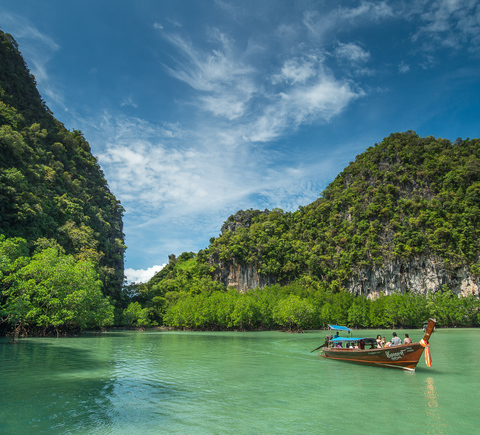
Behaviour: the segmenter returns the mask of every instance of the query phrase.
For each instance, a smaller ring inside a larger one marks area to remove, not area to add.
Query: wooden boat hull
[[[355,349],[333,348],[324,348],[322,357],[359,364],[378,366],[414,371],[425,348],[419,343],[409,343],[411,344],[400,345],[386,348],[368,349],[363,350]]]

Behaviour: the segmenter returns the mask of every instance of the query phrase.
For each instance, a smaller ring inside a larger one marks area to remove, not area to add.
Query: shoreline
[[[45,335],[35,334],[19,335],[16,339],[33,337],[38,338],[42,337],[47,338],[67,338],[78,337],[85,334],[105,334],[111,332],[126,331],[149,332],[171,332],[175,331],[194,332],[234,332],[238,333],[249,332],[257,332],[274,331],[283,332],[289,334],[298,334],[320,332],[326,332],[330,329],[306,329],[298,331],[290,331],[277,328],[275,329],[199,329],[179,328],[163,325],[144,328],[140,328],[120,326],[109,327],[104,330],[95,330],[91,329],[68,333],[59,334],[58,336],[54,333]],[[366,331],[375,331],[379,330],[398,331],[423,331],[423,328],[392,328],[372,327],[370,328],[349,328],[355,331],[359,330]],[[480,326],[462,326],[442,327],[436,326],[436,330],[441,329],[445,330],[456,329],[480,329]],[[0,338],[12,338],[11,334],[2,331]]]

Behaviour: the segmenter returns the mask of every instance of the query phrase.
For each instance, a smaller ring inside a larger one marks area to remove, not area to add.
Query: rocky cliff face
[[[365,269],[352,278],[348,284],[349,291],[359,295],[365,295],[370,298],[375,298],[382,292],[387,295],[395,292],[400,293],[408,291],[424,295],[441,290],[444,284],[457,295],[464,296],[474,294],[479,296],[480,280],[471,276],[467,268],[463,267],[452,269],[447,269],[443,261],[438,258],[424,257],[409,261],[397,261],[385,263],[383,267]]]
[[[240,228],[249,228],[251,225],[254,218],[260,214],[267,215],[271,212],[267,209],[263,211],[250,209],[245,211],[240,210],[235,214],[230,216],[224,223],[221,228],[222,235],[228,231],[234,232]]]
[[[257,287],[264,288],[265,286],[274,284],[276,281],[274,277],[265,276],[258,273],[257,265],[243,265],[237,264],[234,260],[227,263],[221,263],[217,265],[218,267],[216,275],[216,279],[228,287],[233,287],[238,291],[242,293]]]
[[[440,258],[419,258],[411,261],[397,261],[386,263],[383,267],[365,269],[361,271],[348,282],[347,287],[349,291],[357,295],[364,295],[370,298],[376,298],[382,293],[386,294],[410,292],[424,295],[441,290],[444,284],[458,296],[480,295],[480,280],[472,276],[466,267],[460,267],[453,269],[447,269]],[[217,272],[217,280],[228,286],[233,287],[243,293],[256,287],[263,288],[276,282],[276,278],[259,274],[256,265],[241,265],[234,262],[229,262],[224,264],[220,263]]]

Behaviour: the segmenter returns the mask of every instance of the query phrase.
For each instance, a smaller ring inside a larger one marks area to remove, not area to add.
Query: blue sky
[[[290,212],[315,200],[330,181],[359,154],[393,132],[413,130],[422,136],[430,135],[450,139],[479,137],[480,111],[480,5],[474,0],[410,1],[193,0],[68,0],[3,0],[0,6],[0,28],[15,37],[45,101],[54,114],[69,129],[81,129],[103,169],[111,190],[125,207],[124,230],[126,237],[126,273],[129,280],[143,281],[168,261],[168,255],[206,248],[228,216],[241,209],[279,208]]]

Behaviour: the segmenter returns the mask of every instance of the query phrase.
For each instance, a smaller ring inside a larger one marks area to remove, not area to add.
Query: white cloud
[[[353,63],[357,63],[364,62],[368,61],[370,57],[370,52],[366,51],[360,46],[354,43],[341,43],[339,42],[337,47],[335,51],[336,56],[340,58],[345,59]]]
[[[120,104],[121,107],[128,106],[130,106],[136,108],[139,106],[133,101],[132,97],[127,97],[123,99]]]
[[[288,59],[283,65],[279,74],[275,74],[272,79],[272,83],[277,84],[283,82],[293,84],[298,83],[304,83],[309,79],[316,76],[320,63],[323,59],[316,55],[311,55],[304,58],[298,58]]]
[[[318,121],[322,122],[328,121],[334,116],[339,114],[346,106],[359,97],[364,95],[363,91],[353,89],[352,84],[344,80],[338,80],[322,65],[323,57],[315,56],[308,56],[304,59],[294,58],[285,62],[280,73],[273,76],[273,84],[282,84],[275,95],[265,99],[263,108],[256,117],[247,127],[246,137],[253,142],[268,142],[292,131],[303,125]]]
[[[247,138],[253,142],[269,142],[284,134],[289,130],[298,128],[301,124],[307,124],[317,120],[328,121],[332,117],[338,114],[353,100],[363,95],[362,91],[357,92],[353,91],[347,82],[341,83],[328,76],[323,76],[309,86],[295,88],[278,95],[275,104],[268,105],[260,117],[250,126]]]
[[[410,66],[404,63],[406,62],[402,61],[399,66],[399,72],[402,74],[406,73],[410,70]]]
[[[184,58],[184,62],[178,61],[177,68],[166,67],[167,71],[174,77],[186,83],[201,94],[197,102],[198,106],[204,110],[211,112],[216,116],[221,116],[231,120],[243,115],[247,109],[247,104],[256,90],[253,80],[254,69],[241,61],[233,48],[232,43],[227,36],[216,29],[211,29],[210,34],[211,41],[217,47],[209,51],[202,51],[197,49],[189,42],[177,34],[166,36],[170,43],[176,47]]]
[[[279,207],[288,209],[295,203],[295,207],[315,199],[321,189],[312,179],[318,180],[320,174],[327,172],[329,165],[325,156],[318,162],[312,161],[304,162],[302,156],[290,155],[267,148],[260,147],[244,137],[252,125],[229,129],[219,125],[207,124],[196,132],[183,130],[177,125],[155,126],[139,119],[123,116],[116,118],[105,115],[101,126],[92,137],[91,143],[106,143],[106,149],[98,156],[111,189],[121,201],[126,210],[125,218],[129,225],[125,230],[131,237],[139,230],[153,234],[168,232],[161,238],[166,239],[171,228],[187,227],[189,231],[207,227],[212,231],[218,231],[219,223],[210,229],[212,222],[220,223],[234,210],[254,207],[267,208]],[[288,167],[279,162],[288,159]],[[263,198],[260,202],[256,198],[259,194]],[[297,202],[297,198],[309,199]]]
[[[219,0],[215,0],[216,5],[222,9],[231,16],[235,19],[240,19],[244,17],[247,13],[244,6],[241,2],[233,2],[229,3],[225,1]]]
[[[145,283],[149,281],[154,275],[166,266],[166,264],[160,265],[155,265],[149,268],[145,269],[137,269],[137,270],[130,268],[125,269],[125,275],[128,282],[133,283],[131,282],[140,283]]]
[[[251,146],[251,142],[269,142],[284,134],[289,134],[303,124],[319,121],[327,121],[339,113],[350,103],[364,93],[354,88],[349,81],[335,79],[333,75],[324,65],[325,56],[318,49],[310,50],[306,47],[298,47],[298,53],[285,59],[277,71],[271,72],[274,65],[270,59],[264,59],[261,63],[248,62],[248,55],[239,51],[232,40],[214,28],[210,33],[210,41],[215,47],[207,51],[198,49],[178,34],[166,36],[169,42],[180,51],[186,62],[177,62],[176,68],[166,67],[168,72],[174,77],[188,84],[201,93],[189,102],[200,107],[214,116],[236,122],[228,124],[210,125],[213,130],[210,136],[228,136],[230,141],[219,141],[227,145]],[[339,44],[338,55],[358,63],[368,59],[369,54],[358,45],[352,44]],[[265,77],[271,77],[272,89],[263,81]]]
[[[225,147],[225,142],[239,139],[227,134],[221,135],[213,130],[208,132],[192,132],[181,130],[179,126],[166,125],[159,127],[138,119],[123,116],[116,118],[105,116],[98,141],[107,141],[106,148],[99,156],[99,160],[108,175],[109,183],[113,191],[118,193],[128,212],[134,204],[136,213],[148,213],[154,210],[167,214],[173,210],[180,215],[187,215],[200,209],[223,206],[225,199],[237,197],[239,187],[235,186],[242,171],[247,175],[251,169],[241,153],[237,153],[235,147]]]
[[[339,32],[356,24],[364,25],[368,21],[378,21],[395,16],[387,2],[372,2],[362,1],[358,7],[350,8],[339,7],[321,15],[318,11],[308,11],[304,13],[303,23],[313,37],[321,40],[327,36],[332,38]]]
[[[477,0],[442,0],[434,2],[421,0],[416,3],[416,7],[412,11],[407,13],[407,17],[418,16],[424,24],[420,26],[412,38],[414,42],[420,41],[423,50],[431,52],[437,50],[439,46],[447,48],[458,49],[465,46],[470,52],[478,52],[480,49],[480,5]]]

